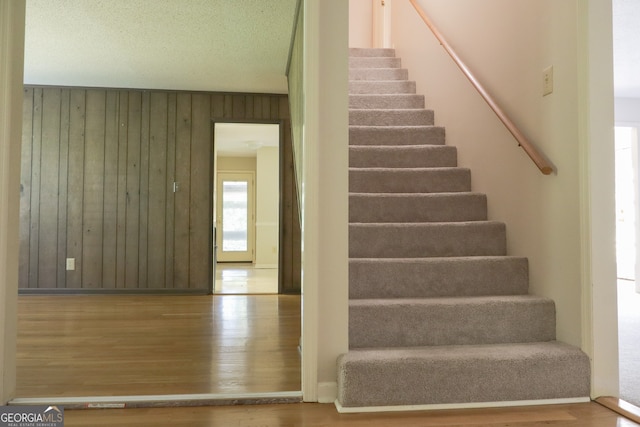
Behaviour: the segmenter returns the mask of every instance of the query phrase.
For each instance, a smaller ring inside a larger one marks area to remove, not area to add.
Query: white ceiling
[[[26,84],[69,86],[107,87],[265,93],[287,93],[285,71],[294,21],[296,0],[27,0],[24,80]]]
[[[214,142],[217,156],[251,157],[255,157],[258,149],[264,147],[279,147],[279,124],[273,124],[233,123],[216,123],[214,130]]]
[[[613,17],[614,59],[614,87],[616,97],[640,98],[640,0],[613,0]]]

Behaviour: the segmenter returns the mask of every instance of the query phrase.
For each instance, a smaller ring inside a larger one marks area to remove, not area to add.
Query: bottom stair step
[[[460,346],[448,346],[352,350],[338,358],[338,402],[344,407],[364,407],[514,401],[587,397],[590,393],[590,365],[588,357],[579,349],[557,341],[538,343]]]

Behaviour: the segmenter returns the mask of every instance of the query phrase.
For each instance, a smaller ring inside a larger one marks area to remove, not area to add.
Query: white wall
[[[262,147],[257,150],[256,166],[256,245],[255,268],[277,268],[278,264],[279,216],[279,147]]]
[[[585,330],[583,335],[584,347],[592,358],[592,396],[619,395],[617,312],[615,249],[615,180],[614,147],[613,52],[612,5],[610,1],[589,0],[578,2],[580,43],[578,47],[580,58],[578,67],[581,143],[580,151],[581,167],[583,243],[583,268],[584,312],[583,323]]]
[[[615,121],[616,125],[625,126],[640,126],[640,98],[615,98]]]
[[[373,15],[373,6],[371,0],[349,0],[349,25],[349,47],[356,48],[369,48],[373,47],[373,31],[372,27]]]
[[[304,0],[305,41],[303,89],[304,93],[303,170],[301,207],[302,211],[302,328],[303,332],[302,353],[303,360],[302,387],[305,401],[333,402],[337,395],[337,357],[348,350],[348,94],[348,3],[343,0]]]
[[[606,98],[600,97],[599,116],[584,122],[585,111],[594,111],[595,98],[586,97],[579,76],[595,64],[585,64],[583,57],[591,54],[582,45],[592,48],[593,39],[584,39],[594,24],[605,34],[600,42],[612,49],[610,24],[606,20],[607,2],[597,2],[602,17],[596,25],[579,12],[584,5],[577,0],[526,0],[515,2],[508,0],[473,1],[419,0],[421,5],[466,64],[528,138],[543,151],[555,166],[557,172],[549,176],[542,175],[449,58],[408,2],[394,0],[392,11],[392,41],[411,78],[417,81],[418,92],[426,95],[427,106],[435,110],[436,124],[446,126],[447,143],[459,147],[459,166],[472,168],[472,189],[488,194],[489,218],[507,222],[508,254],[528,256],[530,265],[530,293],[551,297],[557,304],[557,338],[591,351],[588,340],[591,325],[583,318],[585,303],[583,292],[592,278],[591,265],[587,266],[583,254],[589,250],[593,231],[588,200],[590,188],[589,176],[584,177],[583,153],[594,148],[585,139],[598,132],[599,154],[593,160],[601,163],[599,185],[613,193],[609,161],[613,159],[613,141],[600,131],[611,117],[612,106]],[[598,208],[599,278],[609,290],[599,296],[607,299],[615,295],[614,208],[605,197]],[[542,70],[549,66],[554,67],[554,93],[542,97]],[[611,75],[605,71],[601,75],[601,95],[612,94]],[[604,57],[600,67],[612,66]],[[584,34],[578,32],[586,26]]]
[[[575,1],[539,0],[518,1],[500,0],[473,1],[421,0],[421,4],[445,37],[516,124],[551,160],[557,169],[557,175],[543,176],[450,59],[408,2],[393,2],[393,41],[404,66],[409,68],[410,79],[417,80],[418,92],[426,95],[427,106],[435,110],[436,124],[446,126],[447,143],[459,147],[459,166],[471,167],[473,190],[488,193],[489,219],[507,222],[508,254],[528,256],[530,264],[530,293],[552,297],[557,303],[557,338],[576,345],[581,345],[581,312],[580,227],[577,83],[577,21]],[[554,65],[555,92],[547,97],[542,97],[542,69]]]
[[[16,355],[18,264],[18,253],[19,241],[18,237],[19,219],[20,158],[22,125],[22,85],[23,69],[25,2],[21,0],[0,0],[0,89],[0,155],[0,308],[0,384],[0,406],[14,397],[16,380]]]

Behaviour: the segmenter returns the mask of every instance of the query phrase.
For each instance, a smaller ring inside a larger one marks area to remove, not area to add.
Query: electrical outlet
[[[550,66],[543,70],[543,96],[550,95],[553,91],[553,66]]]
[[[66,270],[68,271],[75,270],[75,258],[67,258],[66,261]]]

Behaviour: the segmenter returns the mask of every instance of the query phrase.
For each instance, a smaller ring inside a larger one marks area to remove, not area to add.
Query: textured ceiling
[[[614,84],[616,97],[640,98],[640,0],[613,0],[613,17],[614,59]]]
[[[271,93],[287,93],[285,71],[294,17],[296,0],[27,0],[25,71],[25,84],[163,89]],[[615,91],[617,97],[640,97],[640,0],[613,0]]]
[[[27,0],[25,63],[25,84],[76,86],[215,91],[270,93],[287,93],[285,74],[297,0]]]

